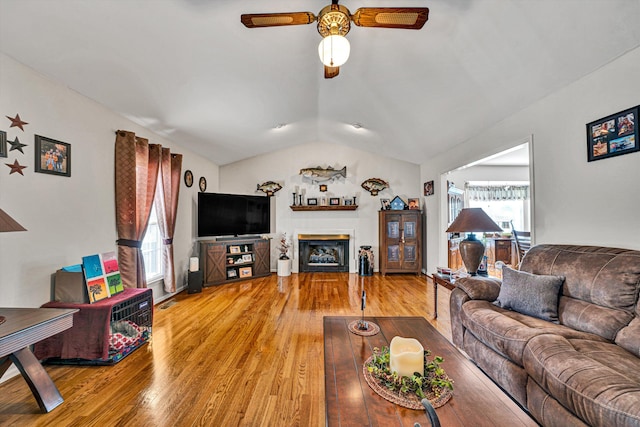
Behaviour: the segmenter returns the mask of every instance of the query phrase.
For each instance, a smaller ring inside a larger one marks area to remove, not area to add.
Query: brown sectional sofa
[[[504,271],[504,282],[497,279],[476,276],[458,280],[450,301],[453,342],[544,426],[640,426],[640,251],[591,246],[539,245],[530,249],[523,260],[519,271]],[[555,300],[546,298],[556,292]],[[540,310],[540,304],[551,306]],[[551,281],[557,285],[552,291]]]

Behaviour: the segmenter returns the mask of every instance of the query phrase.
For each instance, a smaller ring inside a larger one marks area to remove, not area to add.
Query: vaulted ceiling
[[[360,7],[429,7],[429,19],[421,31],[354,27],[347,36],[351,44],[351,56],[335,79],[325,80],[316,48],[320,40],[315,24],[268,28],[246,29],[240,22],[241,13],[310,11],[317,14],[329,0],[284,0],[262,1],[236,0],[0,0],[0,50],[20,62],[123,115],[221,165],[294,145],[317,141],[338,143],[419,164],[593,71],[640,45],[640,0],[341,0],[352,13]]]

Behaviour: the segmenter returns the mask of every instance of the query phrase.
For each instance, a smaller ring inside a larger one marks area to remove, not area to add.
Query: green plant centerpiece
[[[397,372],[392,372],[389,367],[390,357],[390,348],[385,346],[381,348],[374,347],[373,354],[365,363],[363,369],[367,382],[373,390],[386,399],[405,407],[413,409],[423,409],[420,400],[427,398],[435,408],[443,405],[452,397],[453,381],[447,375],[441,364],[445,361],[441,356],[435,356],[429,361],[430,350],[424,350],[424,376],[417,372],[410,376],[399,376]]]

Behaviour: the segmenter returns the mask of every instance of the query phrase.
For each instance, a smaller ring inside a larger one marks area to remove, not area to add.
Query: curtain
[[[163,240],[163,255],[164,287],[165,291],[170,293],[176,291],[176,286],[174,262],[173,249],[173,239],[175,227],[179,193],[182,159],[182,154],[172,154],[168,148],[162,148],[160,166],[160,172],[158,175],[158,190],[155,200],[155,204],[159,227]]]
[[[125,287],[134,288],[146,288],[145,270],[141,249],[141,245],[147,225],[155,194],[161,153],[161,145],[149,144],[147,139],[136,137],[133,132],[118,130],[116,134],[115,151],[115,200],[118,253],[119,264],[122,280]]]
[[[469,200],[491,201],[510,200],[529,200],[529,185],[496,185],[478,186],[465,184],[465,194]]]

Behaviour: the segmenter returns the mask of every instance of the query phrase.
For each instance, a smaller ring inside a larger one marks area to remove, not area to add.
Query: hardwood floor
[[[112,367],[45,366],[66,401],[49,414],[42,414],[25,381],[19,375],[0,385],[0,426],[118,426],[325,426],[323,354],[323,315],[360,315],[360,296],[363,285],[367,292],[366,316],[422,316],[429,319],[427,307],[427,278],[410,275],[394,275],[366,277],[344,273],[303,273],[281,278],[275,276],[203,289],[202,293],[189,295],[184,292],[155,307],[152,341]]]

